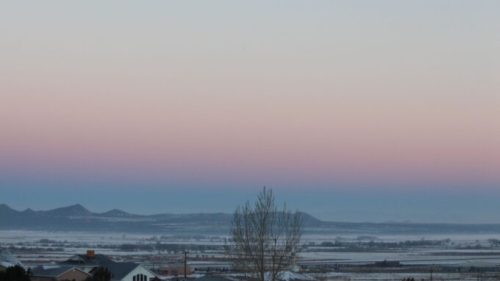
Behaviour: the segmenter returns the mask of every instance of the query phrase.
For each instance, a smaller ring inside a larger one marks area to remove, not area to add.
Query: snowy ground
[[[371,237],[322,235],[304,235],[303,244],[313,243],[319,247],[311,247],[307,251],[300,253],[300,263],[307,265],[332,264],[336,263],[347,264],[366,264],[385,260],[392,261],[399,261],[404,265],[448,265],[468,267],[500,267],[500,247],[488,247],[490,239],[499,239],[494,235],[430,235],[426,236],[418,235],[385,236]],[[27,265],[48,264],[63,260],[74,254],[82,254],[88,249],[93,249],[98,253],[109,255],[120,260],[129,260],[154,264],[155,260],[181,261],[184,255],[179,252],[159,251],[151,250],[125,251],[118,246],[125,244],[132,245],[153,245],[164,244],[181,245],[204,245],[217,246],[221,249],[227,242],[227,237],[219,236],[206,236],[200,235],[188,237],[160,234],[155,235],[143,234],[64,232],[30,231],[0,231],[0,247],[5,248],[10,248],[19,259]],[[436,240],[442,241],[449,238],[449,245],[445,247],[418,247],[404,249],[342,251],[320,246],[321,242],[331,242],[335,241],[352,242],[367,240],[378,242],[390,242]],[[346,273],[330,272],[317,279],[338,280],[401,280],[407,277],[413,277],[417,280],[429,280],[429,273]],[[225,256],[222,250],[190,251],[192,265],[219,265],[225,262],[220,260]],[[449,274],[434,274],[434,280],[478,280],[477,274],[471,274],[447,273]],[[490,280],[484,275],[480,280]]]

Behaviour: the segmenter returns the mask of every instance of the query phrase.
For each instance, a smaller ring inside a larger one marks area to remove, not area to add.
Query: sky
[[[116,207],[137,213],[233,211],[236,206],[254,198],[263,185],[274,189],[279,200],[324,219],[344,221],[499,222],[500,203],[500,1],[228,1],[13,1],[0,4],[0,202],[19,208],[49,209],[79,202],[98,212]]]

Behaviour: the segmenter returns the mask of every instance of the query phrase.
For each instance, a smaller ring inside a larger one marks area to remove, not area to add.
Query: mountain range
[[[114,209],[101,213],[93,212],[79,204],[44,211],[28,209],[21,211],[15,210],[5,204],[0,204],[0,230],[30,230],[53,231],[79,231],[98,232],[105,231],[109,232],[140,233],[189,234],[228,234],[233,214],[223,213],[170,214],[139,215],[132,214],[122,210]],[[342,234],[437,234],[500,234],[500,224],[446,224],[404,223],[368,223],[334,222],[322,221],[306,213],[302,213],[304,229],[305,233],[313,233],[337,235]]]
[[[114,209],[101,213],[93,212],[79,204],[48,210],[44,210],[36,211],[29,208],[23,211],[19,211],[12,208],[5,204],[0,204],[0,230],[35,230],[58,231],[106,231],[129,232],[143,232],[147,233],[154,232],[189,233],[198,232],[217,233],[221,232],[228,233],[233,214],[221,213],[172,214],[162,214],[144,215],[132,214],[122,210]],[[321,225],[321,221],[305,213],[302,213],[305,224],[312,226]]]

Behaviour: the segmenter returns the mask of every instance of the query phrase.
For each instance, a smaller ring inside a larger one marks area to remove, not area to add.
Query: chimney
[[[95,258],[95,251],[93,250],[87,250],[86,255],[86,257],[92,259],[90,258]]]

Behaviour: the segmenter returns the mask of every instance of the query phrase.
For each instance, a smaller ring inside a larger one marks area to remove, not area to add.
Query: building
[[[157,269],[157,272],[161,274],[161,275],[170,276],[184,276],[184,274],[189,275],[190,275],[194,272],[189,265],[185,265],[187,266],[185,267],[183,263],[171,263],[161,267]],[[185,271],[186,268],[186,272]]]
[[[71,266],[60,266],[56,267],[51,267],[47,268],[41,267],[37,267],[32,270],[32,275],[31,280],[34,281],[83,281],[92,276],[91,275],[75,267]]]
[[[210,275],[205,275],[201,277],[192,280],[195,281],[233,281],[252,280],[250,279],[233,276],[218,275],[218,274],[213,275],[209,274]]]
[[[156,278],[156,275],[141,265],[135,263],[127,262],[114,262],[101,267],[107,268],[110,272],[112,276],[111,281],[150,281]]]
[[[112,259],[105,255],[99,254],[95,254],[95,252],[89,249],[86,254],[81,254],[72,256],[65,261],[60,264],[65,265],[70,265],[78,268],[88,273],[97,267],[107,267],[107,265],[115,263]]]
[[[146,268],[139,264],[130,262],[115,262],[107,256],[99,254],[95,254],[95,252],[89,249],[85,255],[76,255],[63,262],[64,265],[70,265],[78,268],[84,272],[91,274],[99,267],[107,268],[110,272],[112,276],[111,281],[149,281],[156,278],[156,275]]]

